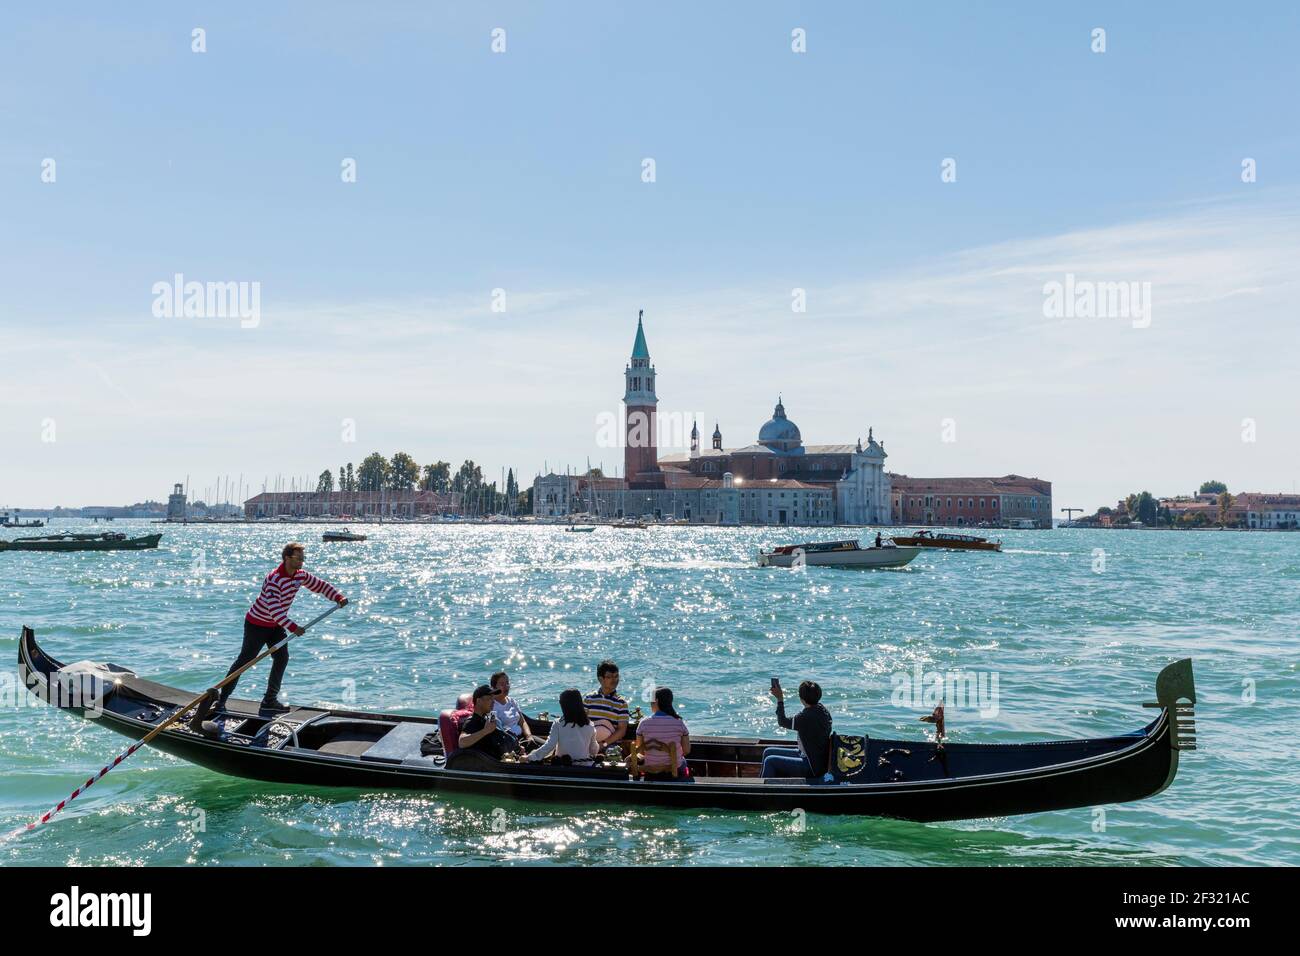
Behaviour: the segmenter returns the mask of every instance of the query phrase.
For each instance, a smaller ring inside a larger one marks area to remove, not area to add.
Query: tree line
[[[407,453],[399,452],[386,459],[379,451],[369,454],[355,470],[352,461],[338,467],[337,476],[327,468],[318,477],[317,492],[336,491],[366,493],[428,491],[444,494],[460,494],[465,505],[478,513],[515,513],[531,511],[531,488],[522,493],[511,467],[507,472],[504,489],[499,489],[497,481],[485,482],[481,467],[471,460],[466,460],[453,475],[450,462],[438,461],[421,466]]]
[[[1175,518],[1170,508],[1161,506],[1159,500],[1148,491],[1144,490],[1126,496],[1114,509],[1107,507],[1100,508],[1090,521],[1098,524],[1103,516],[1110,518],[1110,524],[1123,526],[1138,522],[1146,526],[1197,527],[1216,523],[1203,512],[1185,512]],[[1197,494],[1215,494],[1217,524],[1226,526],[1235,500],[1223,482],[1211,480],[1202,483]]]

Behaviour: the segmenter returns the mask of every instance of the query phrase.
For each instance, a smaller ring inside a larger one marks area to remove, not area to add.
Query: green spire
[[[649,353],[645,338],[642,324],[643,310],[639,310],[637,331],[632,354],[632,359],[649,359]]]

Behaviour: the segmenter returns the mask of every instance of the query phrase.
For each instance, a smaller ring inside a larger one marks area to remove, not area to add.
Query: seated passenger
[[[509,694],[511,686],[509,676],[503,671],[499,671],[491,675],[490,682],[494,694],[493,711],[496,715],[500,728],[518,739],[525,750],[531,750],[541,745],[541,741],[533,736],[531,730],[518,705]]]
[[[443,753],[448,757],[458,749],[458,742],[461,729],[466,721],[472,714],[472,696],[468,692],[458,696],[455,707],[441,712],[438,719],[438,725],[442,743],[441,748]],[[430,749],[429,753],[436,752]]]
[[[775,679],[769,691],[777,701],[777,719],[779,726],[797,731],[797,748],[768,747],[763,751],[761,777],[809,778],[822,779],[828,774],[832,720],[828,710],[820,703],[822,691],[817,682],[806,680],[799,685],[799,696],[804,709],[792,719],[785,715],[783,690]]]
[[[669,744],[676,744],[679,777],[688,777],[689,773],[686,758],[690,751],[688,727],[673,707],[673,692],[667,687],[656,688],[651,704],[652,714],[638,724],[636,735],[638,747],[644,755],[644,767],[647,775],[662,776],[671,776],[671,769]]]
[[[462,726],[457,748],[464,750],[476,750],[500,761],[507,753],[520,753],[518,741],[511,735],[500,729],[493,708],[493,689],[488,685],[482,685],[473,692],[473,713]]]
[[[596,739],[595,728],[586,711],[581,694],[575,687],[562,692],[560,698],[561,718],[553,723],[546,742],[527,756],[530,761],[539,761],[553,754],[555,762],[561,762],[566,756],[572,764],[589,765],[599,753],[600,747]]]
[[[618,666],[611,660],[606,659],[599,664],[596,672],[600,685],[599,689],[584,698],[584,704],[595,729],[596,739],[602,747],[622,741],[627,736],[629,711],[626,701],[616,693],[620,677]]]

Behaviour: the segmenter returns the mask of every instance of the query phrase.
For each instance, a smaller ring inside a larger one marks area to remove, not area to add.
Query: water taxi
[[[838,541],[806,543],[782,546],[767,552],[759,551],[758,560],[759,567],[796,567],[800,566],[870,568],[901,567],[911,562],[919,553],[919,547],[901,547],[885,542],[880,547],[862,548],[856,539]]]
[[[893,540],[899,545],[911,547],[950,550],[978,550],[999,552],[1003,549],[1001,540],[991,542],[986,538],[947,532],[934,532],[923,530],[911,536],[894,536]]]

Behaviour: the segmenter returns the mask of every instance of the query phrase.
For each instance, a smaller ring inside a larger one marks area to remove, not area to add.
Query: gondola
[[[254,702],[232,699],[216,718],[220,731],[215,737],[181,722],[159,734],[151,744],[160,750],[217,772],[277,783],[386,790],[421,789],[523,800],[605,805],[612,803],[751,811],[782,811],[877,816],[929,822],[1015,815],[1137,800],[1158,794],[1174,781],[1180,750],[1194,749],[1194,683],[1190,658],[1165,666],[1156,681],[1157,717],[1140,730],[1113,737],[1014,744],[967,744],[836,736],[832,760],[835,782],[759,779],[762,748],[793,741],[719,736],[693,738],[689,762],[692,779],[631,780],[626,766],[616,763],[590,767],[498,762],[473,751],[457,751],[448,759],[440,745],[440,718],[301,707],[262,709]],[[196,695],[142,678],[122,666],[84,662],[66,666],[48,655],[25,626],[19,644],[19,674],[25,685],[40,697],[137,740]],[[66,691],[91,674],[102,690],[92,702]],[[534,734],[548,734],[550,721],[529,717]]]
[[[61,552],[113,550],[139,550],[156,548],[161,538],[161,533],[128,538],[125,534],[118,532],[109,532],[94,534],[70,533],[19,538],[8,541],[0,541],[0,551],[38,551]]]

